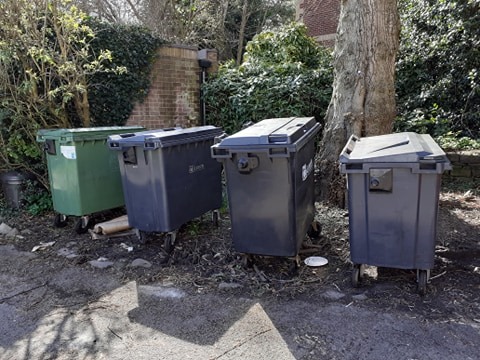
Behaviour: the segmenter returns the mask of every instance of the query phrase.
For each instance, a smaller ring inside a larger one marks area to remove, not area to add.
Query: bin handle
[[[237,170],[242,174],[248,174],[259,165],[259,160],[257,156],[249,154],[239,154],[239,158],[237,162]]]
[[[120,134],[119,136],[122,138],[127,138],[135,136],[135,133],[127,133],[125,134]]]
[[[221,134],[221,135],[214,137],[214,144],[217,144],[221,142],[226,138],[229,136],[224,132],[224,133]]]

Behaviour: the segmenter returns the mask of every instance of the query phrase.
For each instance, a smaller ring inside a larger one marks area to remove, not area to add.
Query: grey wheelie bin
[[[175,127],[135,133],[110,136],[108,140],[109,148],[117,152],[126,204],[129,225],[136,229],[139,239],[143,240],[146,233],[165,233],[165,250],[170,251],[175,242],[177,231],[181,225],[212,210],[213,222],[218,223],[218,210],[222,205],[221,165],[210,157],[210,149],[216,137],[224,134],[220,128],[212,126],[201,126],[189,128]]]
[[[417,288],[420,294],[425,293],[430,271],[433,267],[438,203],[442,172],[451,169],[450,162],[443,151],[429,135],[408,132],[360,138],[351,136],[340,156],[340,170],[347,175],[350,242],[350,253],[354,268],[352,276],[352,284],[357,287],[361,277],[363,264],[381,267],[417,270]]]
[[[320,131],[320,126],[312,116],[307,118],[282,118],[266,119],[223,139],[212,147],[212,157],[222,162],[225,170],[232,228],[233,244],[236,250],[245,254],[289,257],[296,256],[314,218],[314,177],[315,135]]]
[[[37,141],[43,143],[47,162],[49,180],[54,210],[57,212],[54,222],[54,226],[61,227],[66,226],[67,216],[75,216],[80,217],[75,226],[76,233],[83,233],[87,231],[90,222],[90,216],[95,213],[123,206],[124,200],[118,162],[115,155],[111,153],[106,145],[107,137],[113,134],[144,130],[141,126],[114,126],[112,127],[102,127],[67,129],[42,129],[37,132]]]

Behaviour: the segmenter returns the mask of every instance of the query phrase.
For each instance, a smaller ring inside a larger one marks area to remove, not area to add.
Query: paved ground
[[[268,359],[456,359],[463,360],[480,358],[480,318],[467,320],[430,319],[423,314],[429,303],[429,298],[419,301],[415,306],[402,310],[384,311],[363,306],[367,295],[345,293],[330,285],[319,289],[315,296],[300,296],[288,299],[271,296],[253,298],[228,290],[204,292],[200,290],[179,288],[168,282],[139,285],[134,281],[123,283],[118,277],[101,269],[76,266],[62,266],[55,258],[48,261],[34,253],[19,251],[12,245],[0,245],[0,359]],[[33,264],[37,272],[20,272],[21,268],[32,269]]]
[[[32,217],[22,212],[3,220],[16,229],[11,236],[0,236],[0,360],[141,359],[269,359],[333,359],[480,360],[480,190],[476,183],[446,188],[440,196],[438,235],[435,251],[435,263],[426,295],[421,298],[416,291],[416,271],[368,267],[359,288],[352,287],[348,240],[348,218],[346,211],[317,204],[316,216],[322,227],[321,237],[314,240],[307,237],[299,268],[293,271],[291,259],[257,258],[249,268],[232,246],[229,214],[223,214],[218,229],[213,226],[208,215],[189,223],[179,231],[178,244],[170,255],[166,257],[161,236],[150,236],[144,244],[134,236],[108,239],[94,240],[87,234],[76,235],[71,221],[65,229],[52,227],[51,215]],[[326,256],[328,265],[317,268],[306,266],[302,261],[313,255]],[[0,233],[6,229],[0,224]]]

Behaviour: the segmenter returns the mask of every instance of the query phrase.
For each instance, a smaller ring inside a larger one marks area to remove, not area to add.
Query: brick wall
[[[199,52],[196,48],[181,46],[165,46],[158,49],[158,56],[153,66],[151,85],[146,99],[141,103],[136,104],[126,125],[140,125],[150,129],[155,129],[175,126],[190,127],[200,125],[200,77],[201,69],[198,62],[199,56],[212,61],[212,66],[208,71],[215,71],[217,67],[217,53],[213,50],[203,50]]]
[[[308,35],[313,37],[320,43],[324,45],[333,47],[335,41],[335,37],[340,11],[340,0],[297,0],[296,7],[296,20],[305,24],[307,28]]]

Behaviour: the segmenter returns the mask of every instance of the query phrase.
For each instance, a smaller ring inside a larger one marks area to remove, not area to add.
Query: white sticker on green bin
[[[60,146],[60,150],[63,156],[68,159],[76,159],[76,150],[75,146]]]

